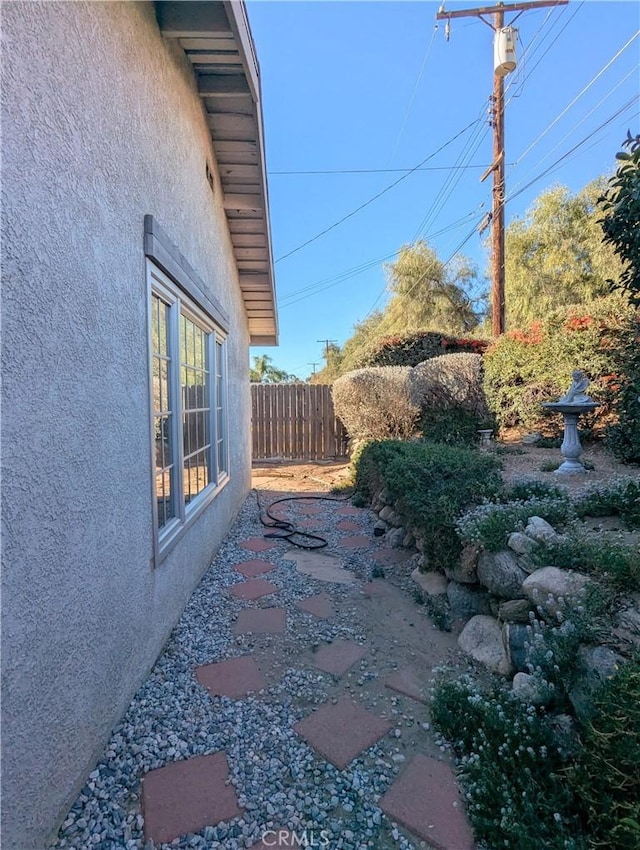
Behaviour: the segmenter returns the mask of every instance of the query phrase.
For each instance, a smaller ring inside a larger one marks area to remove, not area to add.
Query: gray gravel
[[[257,514],[256,495],[250,494],[226,540],[193,595],[144,685],[140,688],[114,732],[100,760],[65,819],[51,850],[98,850],[153,850],[152,842],[144,843],[139,781],[146,772],[174,761],[224,750],[228,758],[232,781],[245,812],[242,817],[156,847],[245,849],[258,841],[264,829],[281,826],[299,830],[328,830],[331,835],[330,850],[359,850],[393,846],[406,850],[416,847],[386,818],[376,804],[397,774],[400,759],[394,764],[385,738],[341,772],[315,754],[293,730],[294,724],[327,698],[333,678],[314,669],[287,667],[277,683],[257,696],[237,700],[209,697],[192,672],[197,665],[245,654],[258,641],[286,660],[296,647],[343,638],[364,641],[353,624],[323,621],[292,607],[301,598],[325,589],[336,598],[353,599],[354,588],[336,584],[320,584],[294,571],[290,562],[280,560],[291,547],[285,542],[258,556],[278,565],[266,578],[280,587],[276,603],[297,614],[289,618],[286,635],[233,637],[232,624],[239,611],[248,605],[221,591],[242,579],[232,566],[254,556],[239,547],[240,541],[263,533]],[[344,565],[366,579],[372,566],[362,551],[345,556],[341,554]],[[364,533],[371,534],[374,516],[365,512],[359,520]],[[336,505],[317,501],[326,517],[335,513]],[[326,553],[330,553],[341,535],[331,532]],[[272,606],[270,598],[249,604]]]

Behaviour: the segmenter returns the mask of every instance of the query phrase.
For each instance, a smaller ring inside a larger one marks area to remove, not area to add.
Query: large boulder
[[[555,530],[547,521],[540,517],[532,516],[529,520],[525,529],[525,535],[531,538],[535,541],[543,543],[547,542],[551,542],[559,537]]]
[[[553,566],[547,566],[535,571],[525,579],[522,585],[522,589],[527,599],[540,610],[543,616],[548,619],[555,620],[565,604],[572,605],[580,601],[584,594],[589,580],[586,575],[573,571],[563,570]]]
[[[510,599],[522,597],[522,585],[528,574],[520,567],[513,552],[508,549],[497,553],[483,551],[478,560],[477,572],[479,581],[492,593],[501,598]]]
[[[537,677],[524,672],[517,672],[514,677],[512,684],[512,690],[514,695],[523,702],[532,705],[547,705],[551,700],[553,693],[551,689]]]
[[[471,543],[463,548],[459,561],[452,566],[445,567],[445,573],[450,580],[464,584],[473,584],[477,583],[477,565],[479,556],[481,551],[481,547]]]
[[[521,532],[512,532],[509,536],[507,544],[509,548],[519,555],[528,555],[536,548],[537,544],[532,538]]]
[[[508,600],[500,603],[498,610],[498,618],[505,622],[527,624],[531,621],[529,615],[532,610],[528,599],[517,599],[515,600]]]
[[[578,651],[577,666],[578,671],[568,695],[576,716],[580,719],[585,720],[590,716],[592,708],[591,701],[592,694],[608,679],[613,677],[624,660],[621,656],[606,646],[581,646]]]
[[[512,670],[504,646],[502,638],[502,631],[499,623],[493,616],[479,615],[471,618],[465,626],[458,639],[458,643],[461,649],[478,663],[483,665],[492,672],[503,675],[508,675]]]
[[[478,588],[475,588],[452,581],[447,586],[446,591],[451,610],[451,614],[454,619],[465,619],[480,614],[489,614],[491,611],[489,593]]]
[[[401,527],[395,528],[388,531],[386,535],[386,539],[389,546],[393,548],[402,548],[404,539],[406,534],[405,529]]]

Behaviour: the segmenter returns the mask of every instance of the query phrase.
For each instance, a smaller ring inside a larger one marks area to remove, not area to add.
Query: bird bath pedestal
[[[542,403],[542,408],[562,414],[564,419],[564,436],[561,448],[561,453],[564,461],[554,473],[558,474],[570,474],[583,473],[587,471],[579,460],[582,450],[577,428],[578,419],[581,414],[591,412],[599,406],[599,402],[559,402]]]

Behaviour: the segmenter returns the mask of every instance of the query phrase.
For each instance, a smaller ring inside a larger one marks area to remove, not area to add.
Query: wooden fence
[[[318,460],[347,457],[347,435],[344,427],[334,412],[330,385],[290,384],[251,384],[252,412],[252,447],[254,460],[272,458]]]

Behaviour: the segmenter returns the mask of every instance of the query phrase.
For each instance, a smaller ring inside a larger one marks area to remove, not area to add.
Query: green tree
[[[469,291],[477,281],[477,271],[470,261],[461,256],[446,264],[440,260],[434,250],[422,240],[401,248],[396,261],[385,265],[391,299],[384,309],[375,311],[354,326],[354,332],[341,349],[337,346],[330,351],[324,368],[313,377],[314,383],[332,383],[337,377],[367,364],[380,339],[394,335],[400,335],[419,330],[432,330],[454,335],[467,334],[477,327],[479,318]]]
[[[632,304],[640,308],[640,134],[633,137],[629,131],[623,146],[629,150],[620,152],[616,155],[619,165],[614,175],[609,182],[608,190],[601,199],[605,217],[600,221],[604,234],[603,241],[613,249],[623,263],[623,270],[618,279],[609,279],[608,284],[614,288],[621,288],[626,291]]]
[[[253,364],[250,368],[250,381],[253,383],[273,383],[294,382],[299,380],[296,376],[274,366],[273,367],[272,358],[267,355],[257,355],[253,357]]]
[[[477,279],[477,270],[466,257],[458,255],[447,265],[440,260],[434,250],[421,240],[412,245],[406,245],[401,248],[395,261],[385,265],[391,299],[385,310],[378,332],[378,336],[420,330],[435,330],[453,334],[466,334],[475,328],[479,321],[470,292]]]
[[[505,287],[507,327],[511,329],[523,327],[561,307],[577,304],[586,304],[607,295],[610,290],[607,279],[613,276],[617,279],[623,269],[612,247],[603,244],[598,217],[598,202],[606,184],[605,178],[599,178],[573,196],[566,187],[556,186],[542,193],[533,203],[522,218],[513,220],[505,231]]]

